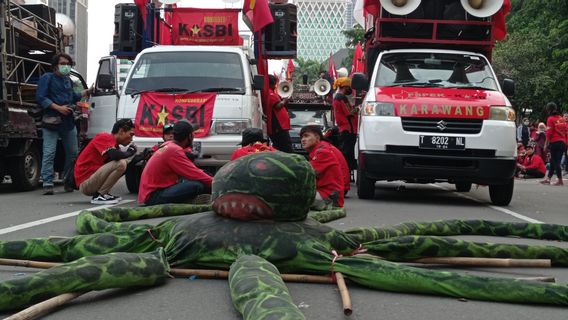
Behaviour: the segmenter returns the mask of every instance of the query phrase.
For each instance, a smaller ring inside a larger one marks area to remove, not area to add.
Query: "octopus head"
[[[218,215],[241,220],[261,220],[294,221],[304,220],[315,197],[315,190],[316,182],[315,173],[310,164],[300,155],[277,152],[263,152],[245,156],[228,163],[220,169],[214,177],[212,187],[213,209]]]

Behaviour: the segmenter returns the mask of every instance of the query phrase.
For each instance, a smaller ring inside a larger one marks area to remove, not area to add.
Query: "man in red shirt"
[[[534,149],[533,145],[529,144],[525,149],[526,150],[526,154],[524,158],[524,162],[521,164],[517,164],[520,171],[524,178],[543,178],[546,173],[546,166],[542,158],[538,155],[534,153]]]
[[[333,153],[337,159],[339,163],[340,168],[343,178],[343,183],[344,195],[348,195],[347,194],[350,189],[350,172],[349,167],[341,151],[328,141],[322,140],[321,142],[327,146]]]
[[[130,119],[121,119],[114,124],[111,133],[99,133],[94,137],[80,154],[76,162],[74,172],[75,180],[81,192],[86,195],[92,196],[91,203],[96,204],[114,204],[121,200],[121,198],[110,194],[109,192],[126,170],[128,162],[126,159],[132,156],[136,153],[136,147],[132,144],[125,152],[121,151],[118,145],[126,146],[131,144],[134,133],[134,125]]]
[[[252,153],[278,151],[267,144],[267,140],[264,138],[262,130],[258,128],[246,128],[242,133],[242,140],[240,144],[242,147],[234,151],[232,155],[230,160],[234,160]]]
[[[331,207],[343,207],[344,203],[343,175],[342,175],[339,162],[327,142],[322,142],[323,135],[319,126],[308,125],[303,127],[300,132],[301,142],[303,148],[309,153],[308,160],[316,172],[316,199],[313,207],[319,209],[325,209]]]
[[[357,137],[358,127],[358,115],[359,109],[351,105],[348,96],[352,94],[351,83],[351,79],[347,77],[343,77],[336,80],[335,84],[338,88],[338,92],[334,96],[332,107],[334,112],[336,124],[339,128],[340,137],[339,135],[340,148],[349,166],[349,170],[353,170],[357,167],[355,158],[354,149]]]
[[[267,116],[267,130],[270,138],[275,149],[288,153],[292,153],[291,141],[289,133],[290,127],[290,118],[286,106],[288,98],[281,100],[276,91],[277,79],[274,75],[268,75],[269,79],[269,94],[265,113]]]
[[[162,145],[149,160],[144,169],[141,178],[138,199],[138,203],[146,205],[153,205],[169,203],[188,203],[193,199],[194,203],[201,199],[201,195],[208,192],[211,188],[212,178],[196,166],[186,155],[184,149],[192,145],[193,139],[193,127],[187,120],[182,120],[175,123],[173,128],[174,140],[165,142]]]

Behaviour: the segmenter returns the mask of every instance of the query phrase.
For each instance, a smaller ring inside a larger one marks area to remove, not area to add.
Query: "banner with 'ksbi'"
[[[172,14],[172,44],[177,45],[242,45],[243,41],[238,32],[238,14],[240,10],[236,9],[206,9],[184,8],[176,8]]]
[[[194,132],[194,137],[200,138],[208,135],[210,130],[216,93],[173,94],[150,92],[143,92],[140,97],[135,120],[135,135],[141,137],[162,137],[163,127],[165,124],[174,123],[185,118],[197,128]]]

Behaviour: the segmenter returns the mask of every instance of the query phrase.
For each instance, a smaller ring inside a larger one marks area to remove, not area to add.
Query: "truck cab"
[[[497,205],[507,205],[512,200],[516,159],[515,112],[507,96],[514,93],[513,80],[506,79],[500,84],[489,61],[494,40],[491,31],[492,22],[488,17],[474,21],[460,21],[455,18],[448,21],[427,15],[425,7],[414,11],[421,13],[422,20],[416,19],[412,30],[406,29],[405,18],[382,11],[375,21],[376,30],[373,40],[374,47],[368,51],[368,57],[373,56],[377,59],[368,61],[368,75],[358,74],[353,76],[353,88],[366,92],[361,108],[358,142],[358,171],[357,175],[358,197],[364,199],[373,198],[375,194],[375,182],[381,180],[391,181],[398,180],[413,183],[429,183],[446,182],[454,184],[458,192],[466,192],[470,190],[472,183],[488,185],[491,201]],[[467,15],[471,10],[466,14],[459,1],[447,3],[452,9]],[[390,9],[398,15],[402,9],[397,7]],[[419,38],[418,30],[425,34],[424,38]],[[466,34],[468,38],[456,38]]]

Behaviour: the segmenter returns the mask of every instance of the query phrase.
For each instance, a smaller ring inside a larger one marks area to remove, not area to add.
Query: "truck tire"
[[[514,186],[514,179],[510,179],[506,184],[494,185],[489,185],[490,198],[493,204],[501,206],[507,206],[511,202],[513,194]]]
[[[41,163],[41,159],[40,154],[34,144],[25,151],[23,155],[10,159],[9,164],[9,173],[11,177],[12,183],[17,190],[22,191],[27,191],[35,189],[39,186]]]
[[[125,173],[125,178],[127,189],[128,189],[130,193],[136,194],[139,192],[139,188],[141,177],[141,176],[144,166],[135,165],[128,168],[127,169]]]
[[[468,192],[471,190],[472,184],[471,182],[460,182],[455,184],[456,190],[458,192]]]
[[[362,172],[363,171],[359,169],[358,171],[357,169],[357,194],[359,199],[373,199],[375,195],[375,181],[371,179],[366,178]]]

